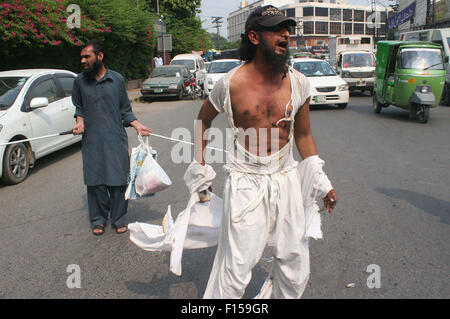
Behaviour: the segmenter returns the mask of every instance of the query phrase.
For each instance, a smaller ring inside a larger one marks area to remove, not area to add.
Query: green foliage
[[[214,47],[214,44],[206,31],[202,28],[202,24],[200,19],[197,15],[200,11],[201,0],[159,0],[160,15],[162,15],[167,26],[167,33],[172,35],[172,40],[173,47],[172,56],[193,51],[201,51],[205,52]],[[144,8],[150,12],[156,13],[157,9],[157,0],[146,0]]]
[[[96,38],[104,42],[106,53],[106,63],[108,67],[121,73],[128,79],[142,78],[147,75],[152,55],[156,42],[153,32],[153,22],[155,15],[145,10],[138,8],[135,0],[80,0],[76,1],[81,10],[81,27],[70,29],[67,24],[67,19],[72,12],[66,11],[68,5],[74,2],[73,0],[42,0],[38,1],[24,0],[9,0],[0,3],[0,55],[2,62],[0,69],[39,68],[47,67],[68,69],[76,72],[80,71],[79,53],[82,45],[91,39]]]

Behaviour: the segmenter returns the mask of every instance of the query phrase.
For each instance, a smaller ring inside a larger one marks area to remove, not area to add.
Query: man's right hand
[[[82,121],[78,121],[80,122],[77,122],[74,126],[72,130],[73,135],[79,135],[84,133],[84,122]]]

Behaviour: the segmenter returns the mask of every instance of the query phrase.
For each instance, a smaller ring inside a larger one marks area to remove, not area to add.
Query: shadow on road
[[[402,199],[408,202],[412,205],[425,212],[432,215],[439,217],[442,223],[450,224],[450,202],[426,195],[412,191],[402,189],[388,188],[376,188],[375,190],[380,193],[393,198]]]

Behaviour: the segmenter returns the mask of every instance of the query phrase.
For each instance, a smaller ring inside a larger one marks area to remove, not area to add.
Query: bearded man
[[[293,158],[293,145],[295,144],[303,161],[310,163],[311,175],[326,209],[331,213],[337,202],[336,193],[322,170],[323,162],[318,158],[316,146],[311,132],[309,110],[310,86],[306,77],[287,65],[290,28],[296,25],[296,20],[286,17],[276,8],[269,5],[254,10],[248,18],[240,46],[240,56],[246,63],[228,73],[218,81],[208,99],[204,103],[199,113],[196,130],[201,131],[201,136],[195,140],[196,149],[195,160],[190,169],[196,165],[205,167],[204,152],[207,142],[202,137],[220,111],[225,113],[234,135],[234,140],[224,169],[227,175],[224,190],[224,212],[216,255],[205,293],[203,298],[241,298],[251,278],[251,271],[260,259],[266,246],[270,248],[273,259],[270,275],[261,292],[259,297],[284,298],[300,298],[306,286],[309,276],[309,256],[307,232],[307,221],[304,210],[300,176],[297,172],[298,163]],[[200,200],[205,200],[204,188],[198,188]],[[256,138],[252,138],[252,134],[246,134],[250,130],[256,131]]]
[[[124,127],[133,126],[139,135],[148,136],[152,131],[139,122],[133,114],[123,78],[119,73],[106,68],[103,62],[105,56],[102,44],[95,40],[86,44],[81,51],[81,61],[84,71],[75,78],[72,94],[72,101],[76,108],[75,114],[76,122],[72,131],[74,135],[83,134],[82,143],[82,151],[84,182],[87,187],[87,193],[89,216],[93,235],[103,235],[109,212],[111,216],[111,225],[119,234],[127,232],[127,226],[124,222],[124,218],[127,211],[127,202],[125,198],[129,172],[128,138]]]

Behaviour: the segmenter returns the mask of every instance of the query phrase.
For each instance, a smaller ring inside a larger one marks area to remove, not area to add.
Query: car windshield
[[[23,86],[28,78],[26,77],[0,77],[0,110],[8,109],[14,102]]]
[[[186,66],[191,70],[195,69],[195,67],[194,60],[172,60],[171,64],[174,65],[181,65]]]
[[[151,78],[162,77],[181,77],[182,71],[182,69],[178,68],[174,67],[176,68],[169,67],[171,68],[165,67],[158,67],[154,69],[154,70],[151,74]]]
[[[229,61],[225,62],[215,62],[211,63],[209,71],[209,73],[226,73],[233,69],[234,68],[240,65],[240,61]]]
[[[304,61],[302,62],[294,62],[293,68],[294,66],[294,68],[308,77],[321,76],[335,76],[336,74],[335,72],[327,62],[321,61]]]
[[[344,68],[353,67],[373,67],[375,62],[375,60],[372,53],[348,53],[343,55],[343,66]]]
[[[401,50],[399,60],[397,67],[402,69],[441,70],[445,69],[444,68],[440,49],[422,48],[421,49],[415,48],[406,48]]]

